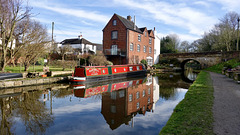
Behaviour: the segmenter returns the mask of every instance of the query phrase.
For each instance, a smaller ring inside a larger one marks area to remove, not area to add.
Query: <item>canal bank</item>
[[[70,76],[67,76],[73,72],[71,71],[52,71],[48,73],[48,76],[50,77],[41,77],[27,78],[26,79],[27,75],[26,73],[22,73],[22,78],[17,79],[3,80],[0,81],[0,87],[1,89],[6,88],[17,87],[28,86],[35,85],[48,84],[52,83],[65,82],[69,80]]]
[[[189,90],[182,101],[176,106],[172,115],[166,125],[161,131],[160,134],[204,134],[231,135],[240,133],[240,114],[240,92],[239,85],[230,78],[226,77],[225,75],[209,72],[202,71],[198,76],[195,82],[190,86]]]
[[[214,99],[213,94],[213,88],[210,74],[207,72],[201,71],[198,76],[194,83],[191,85],[183,100],[177,105],[172,114],[165,127],[164,126],[160,133],[161,134],[209,134],[214,134],[213,131],[213,117],[212,108]]]

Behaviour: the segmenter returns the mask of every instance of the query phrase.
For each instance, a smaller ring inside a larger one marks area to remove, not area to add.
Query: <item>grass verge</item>
[[[11,71],[9,72],[16,73],[20,73],[24,72],[24,67],[17,66],[13,67],[7,66],[6,68],[5,66],[5,71],[7,72]],[[28,72],[34,72],[32,71],[41,72],[43,71],[43,66],[41,65],[39,66],[30,66]],[[50,66],[49,69],[49,71],[63,71],[63,67],[62,69],[62,67],[56,67]],[[64,71],[70,71],[74,69],[66,68]]]
[[[197,79],[195,81],[190,87],[184,98],[176,107],[165,127],[161,130],[160,135],[163,135],[168,134],[166,135],[175,134],[179,135],[193,134],[195,135],[200,134],[198,135],[206,134],[210,135],[214,134],[213,131],[213,115],[212,111],[213,101],[213,90],[212,81],[209,73],[204,71],[201,71],[198,75]]]

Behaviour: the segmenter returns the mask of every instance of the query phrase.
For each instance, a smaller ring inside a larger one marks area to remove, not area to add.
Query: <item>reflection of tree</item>
[[[73,94],[73,92],[69,90],[63,89],[59,90],[54,91],[56,90],[50,91],[52,92],[52,96],[56,97],[57,98],[63,98]]]
[[[13,125],[13,123],[11,115],[11,110],[12,108],[10,102],[11,102],[10,100],[12,99],[8,98],[4,98],[6,99],[1,98],[0,100],[1,114],[1,123],[0,130],[1,135],[12,134],[10,130],[12,125]]]
[[[41,91],[33,91],[35,92],[24,93],[22,98],[23,102],[19,100],[17,105],[19,109],[17,110],[17,114],[19,114],[24,122],[24,123],[26,127],[26,131],[36,134],[37,133],[44,133],[47,127],[48,128],[53,122],[53,118],[45,107],[43,102],[41,102],[37,99],[40,99],[41,95]]]
[[[162,98],[164,98],[166,100],[170,99],[170,98],[175,96],[175,91],[174,87],[161,87],[160,90],[159,94],[161,95],[158,95]]]

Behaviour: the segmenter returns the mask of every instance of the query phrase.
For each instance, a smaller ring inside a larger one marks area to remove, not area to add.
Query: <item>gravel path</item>
[[[213,107],[214,125],[214,133],[218,135],[240,135],[240,84],[238,84],[231,79],[227,77],[224,75],[214,73],[210,73],[211,77],[213,81],[214,91],[214,103]]]

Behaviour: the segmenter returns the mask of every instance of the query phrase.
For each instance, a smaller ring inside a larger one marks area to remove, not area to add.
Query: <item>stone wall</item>
[[[68,81],[70,77],[50,77],[48,78],[38,78],[28,79],[14,80],[0,81],[0,88],[6,88],[15,87],[28,86],[32,85],[47,84],[59,82],[66,81]]]

